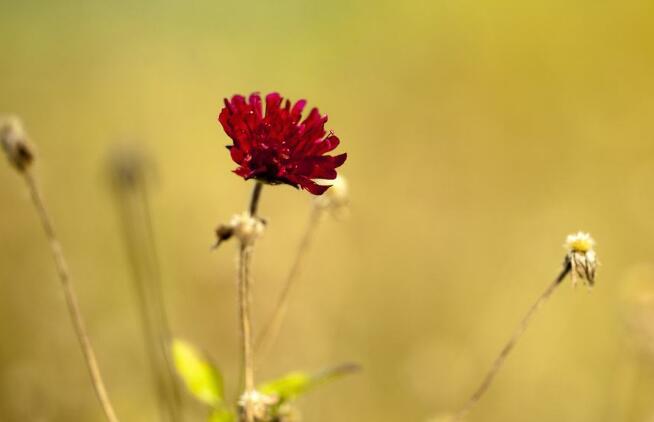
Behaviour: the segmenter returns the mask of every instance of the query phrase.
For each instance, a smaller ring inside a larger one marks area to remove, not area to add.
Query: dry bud
[[[264,232],[266,221],[256,216],[252,216],[249,212],[242,212],[244,213],[234,215],[228,224],[220,225],[215,231],[217,240],[213,247],[216,248],[223,242],[233,237],[238,238],[242,244],[249,246],[253,244]]]
[[[255,390],[254,391],[246,392],[239,398],[238,405],[239,421],[243,422],[246,421],[246,406],[251,406],[252,416],[254,422],[296,422],[300,421],[300,415],[297,409],[291,403],[280,400],[280,398],[274,395],[267,395]]]
[[[594,285],[595,276],[598,263],[594,249],[595,242],[589,234],[580,231],[575,234],[568,235],[564,246],[567,251],[566,259],[570,262],[573,284],[576,284],[578,279],[584,280],[590,288]]]
[[[11,164],[20,172],[25,171],[33,161],[35,154],[27,135],[19,118],[15,116],[6,116],[0,117],[0,142]]]

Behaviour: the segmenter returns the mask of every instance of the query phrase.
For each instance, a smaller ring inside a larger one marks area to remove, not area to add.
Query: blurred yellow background
[[[490,390],[470,416],[469,421],[646,421],[654,416],[654,355],[642,346],[653,319],[627,324],[633,305],[654,291],[654,7],[652,0],[560,1],[422,1],[124,2],[4,2],[0,16],[0,111],[20,114],[39,149],[38,172],[71,265],[82,306],[112,398],[123,421],[145,421],[157,418],[133,289],[116,210],[105,172],[108,152],[116,143],[133,142],[149,152],[156,167],[150,196],[172,331],[209,352],[222,367],[231,396],[237,387],[239,364],[233,243],[210,253],[214,227],[245,207],[252,186],[230,172],[234,167],[224,146],[231,143],[215,120],[226,96],[275,90],[292,99],[304,98],[331,117],[326,128],[335,130],[350,158],[341,169],[351,185],[351,211],[347,221],[325,220],[305,263],[284,331],[256,378],[270,378],[294,369],[314,370],[345,361],[361,362],[364,372],[313,392],[299,403],[307,421],[421,421],[459,407],[466,400],[525,311],[556,274],[565,253],[561,246],[567,233],[584,229],[595,235],[601,266],[593,292],[565,283],[536,318]],[[72,330],[51,259],[23,184],[7,164],[0,167],[0,421],[103,421]],[[309,214],[311,195],[284,186],[264,189],[260,211],[270,222],[255,258],[255,322],[259,328],[271,310]],[[203,408],[186,395],[187,420],[203,421]]]

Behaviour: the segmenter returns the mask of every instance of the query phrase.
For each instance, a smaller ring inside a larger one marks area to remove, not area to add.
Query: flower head
[[[302,112],[306,104],[306,100],[300,100],[293,104],[276,93],[268,94],[265,98],[266,105],[264,114],[261,97],[255,93],[247,99],[240,95],[233,96],[231,100],[225,99],[225,106],[220,113],[219,120],[226,133],[233,141],[233,145],[228,146],[232,159],[240,166],[233,172],[247,180],[253,178],[271,184],[287,184],[304,189],[315,195],[322,195],[330,186],[317,184],[314,179],[335,179],[337,175],[336,169],[346,161],[347,153],[334,156],[325,154],[335,149],[341,141],[332,133],[326,133],[324,126],[327,121],[327,116],[321,116],[317,108],[312,109],[303,121]]]
[[[566,258],[570,264],[572,273],[573,284],[576,284],[578,278],[585,280],[591,288],[594,284],[596,270],[598,263],[594,249],[595,241],[589,234],[580,231],[575,234],[568,235],[564,246],[568,252]]]

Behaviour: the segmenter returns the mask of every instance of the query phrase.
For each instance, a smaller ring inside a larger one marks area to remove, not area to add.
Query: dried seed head
[[[263,219],[252,215],[248,212],[242,212],[244,213],[234,215],[229,223],[233,229],[233,236],[237,237],[244,245],[251,245],[263,234],[265,227],[265,223]]]
[[[590,288],[594,285],[595,276],[598,263],[594,249],[595,242],[589,234],[580,231],[575,234],[568,235],[564,246],[567,251],[566,259],[570,262],[573,284],[576,284],[578,279],[584,280]]]
[[[346,207],[349,202],[349,192],[347,180],[342,175],[338,175],[335,180],[324,180],[325,184],[331,184],[330,188],[326,190],[324,194],[315,198],[316,205],[324,209],[330,209],[337,211]]]
[[[244,392],[238,400],[239,420],[246,421],[246,409],[250,408],[254,422],[275,422],[275,409],[279,403],[279,399],[273,396],[269,396],[261,393],[255,390]]]
[[[25,171],[33,161],[35,154],[27,135],[19,118],[15,116],[0,117],[0,142],[11,164],[20,172]]]
[[[216,248],[223,242],[233,237],[238,238],[242,244],[249,246],[253,244],[264,232],[266,221],[256,216],[252,216],[249,212],[242,212],[244,213],[234,215],[228,224],[220,225],[215,231],[217,240],[213,247]]]
[[[287,401],[283,401],[275,395],[267,395],[255,390],[243,393],[238,402],[239,421],[243,422],[247,420],[245,411],[248,404],[252,412],[254,422],[300,422],[300,415],[296,407]]]

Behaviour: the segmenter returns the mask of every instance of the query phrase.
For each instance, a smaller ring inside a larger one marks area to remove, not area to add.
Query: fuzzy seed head
[[[593,250],[595,243],[594,239],[587,233],[579,231],[577,233],[568,235],[566,239],[565,245],[564,245],[569,252],[578,252],[585,253]]]
[[[244,213],[234,215],[230,221],[229,225],[233,231],[232,235],[239,239],[244,245],[252,245],[258,238],[262,236],[265,228],[265,224],[263,220],[255,216],[253,216],[248,212],[242,212]]]

